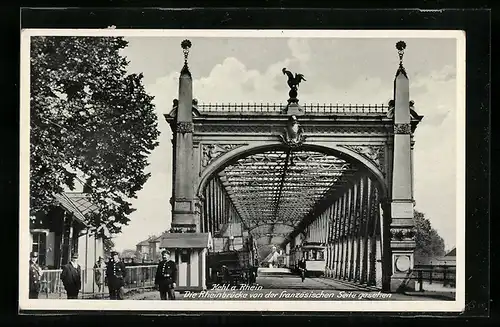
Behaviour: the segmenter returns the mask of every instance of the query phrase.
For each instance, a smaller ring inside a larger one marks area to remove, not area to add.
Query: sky
[[[383,104],[392,98],[394,77],[400,59],[394,46],[400,38],[281,38],[191,37],[192,46],[189,56],[189,65],[193,78],[193,95],[200,103],[257,102],[285,102],[288,97],[286,78],[281,71],[283,67],[303,74],[308,81],[301,84],[299,98],[302,103],[332,103]],[[404,64],[410,80],[410,99],[414,100],[417,113],[424,116],[415,133],[414,170],[415,209],[424,213],[444,240],[446,249],[452,249],[456,243],[456,134],[457,116],[456,39],[405,38],[407,45],[404,57]],[[170,200],[172,179],[171,144],[172,133],[163,116],[171,110],[173,99],[178,98],[178,77],[184,61],[179,37],[128,37],[129,45],[122,53],[130,61],[129,72],[143,73],[146,91],[153,95],[161,133],[158,146],[150,156],[147,171],[153,174],[132,204],[137,209],[130,217],[131,221],[114,240],[116,249],[133,249],[137,243],[154,234],[158,234],[170,228],[171,214]]]

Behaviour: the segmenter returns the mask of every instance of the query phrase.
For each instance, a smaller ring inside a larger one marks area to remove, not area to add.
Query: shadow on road
[[[424,298],[431,298],[437,300],[454,301],[456,297],[456,294],[451,292],[450,293],[440,292],[406,292],[403,294],[411,296],[415,298],[421,297]]]

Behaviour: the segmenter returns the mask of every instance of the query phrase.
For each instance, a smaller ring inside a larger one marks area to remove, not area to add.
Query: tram
[[[301,258],[304,257],[306,262],[306,276],[310,276],[319,277],[325,274],[326,266],[326,261],[325,257],[326,247],[324,244],[315,242],[304,242],[302,245],[298,246],[290,251],[290,260],[289,262],[291,271],[299,272],[298,263]]]

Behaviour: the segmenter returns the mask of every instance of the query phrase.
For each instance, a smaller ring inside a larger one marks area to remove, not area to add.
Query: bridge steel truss
[[[263,259],[273,244],[288,252],[305,241],[321,242],[326,245],[326,273],[328,277],[352,281],[365,285],[375,285],[386,291],[400,290],[405,284],[405,277],[413,266],[413,252],[415,248],[413,214],[413,134],[422,117],[415,112],[409,97],[409,82],[405,71],[401,65],[397,72],[394,85],[394,99],[387,105],[313,105],[307,106],[226,104],[200,105],[193,99],[191,74],[184,68],[180,78],[179,99],[175,100],[171,113],[164,115],[173,132],[173,164],[172,233],[209,233],[216,236],[226,223],[239,222],[254,240]],[[296,117],[302,132],[291,143],[288,126],[292,114]]]
[[[382,286],[383,279],[382,272],[382,258],[383,254],[382,243],[382,236],[383,220],[381,216],[380,194],[373,179],[368,176],[359,176],[343,188],[342,192],[326,204],[326,208],[305,229],[306,240],[322,243],[327,246],[326,257],[326,276],[351,281],[370,286]],[[300,245],[300,241],[295,242],[288,243],[289,248]]]

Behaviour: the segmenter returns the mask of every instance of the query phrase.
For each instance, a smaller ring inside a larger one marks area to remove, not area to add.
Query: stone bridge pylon
[[[170,113],[164,115],[173,132],[173,160],[172,233],[167,234],[166,247],[172,248],[179,263],[186,263],[186,289],[204,289],[209,273],[206,258],[212,239],[230,233],[233,240],[236,232],[227,232],[236,225],[252,260],[267,257],[270,248],[262,245],[280,244],[286,255],[305,241],[320,242],[326,246],[325,273],[329,277],[353,281],[365,285],[375,285],[386,291],[396,291],[404,285],[406,276],[412,270],[415,235],[413,217],[413,134],[422,117],[416,113],[409,95],[409,80],[402,61],[406,45],[401,41],[396,45],[401,59],[394,81],[394,99],[387,104],[365,105],[301,104],[298,100],[297,84],[306,80],[303,75],[283,70],[291,89],[288,101],[283,104],[200,104],[193,98],[192,77],[186,61],[191,42],[183,41],[185,60],[179,79],[179,94]]]

